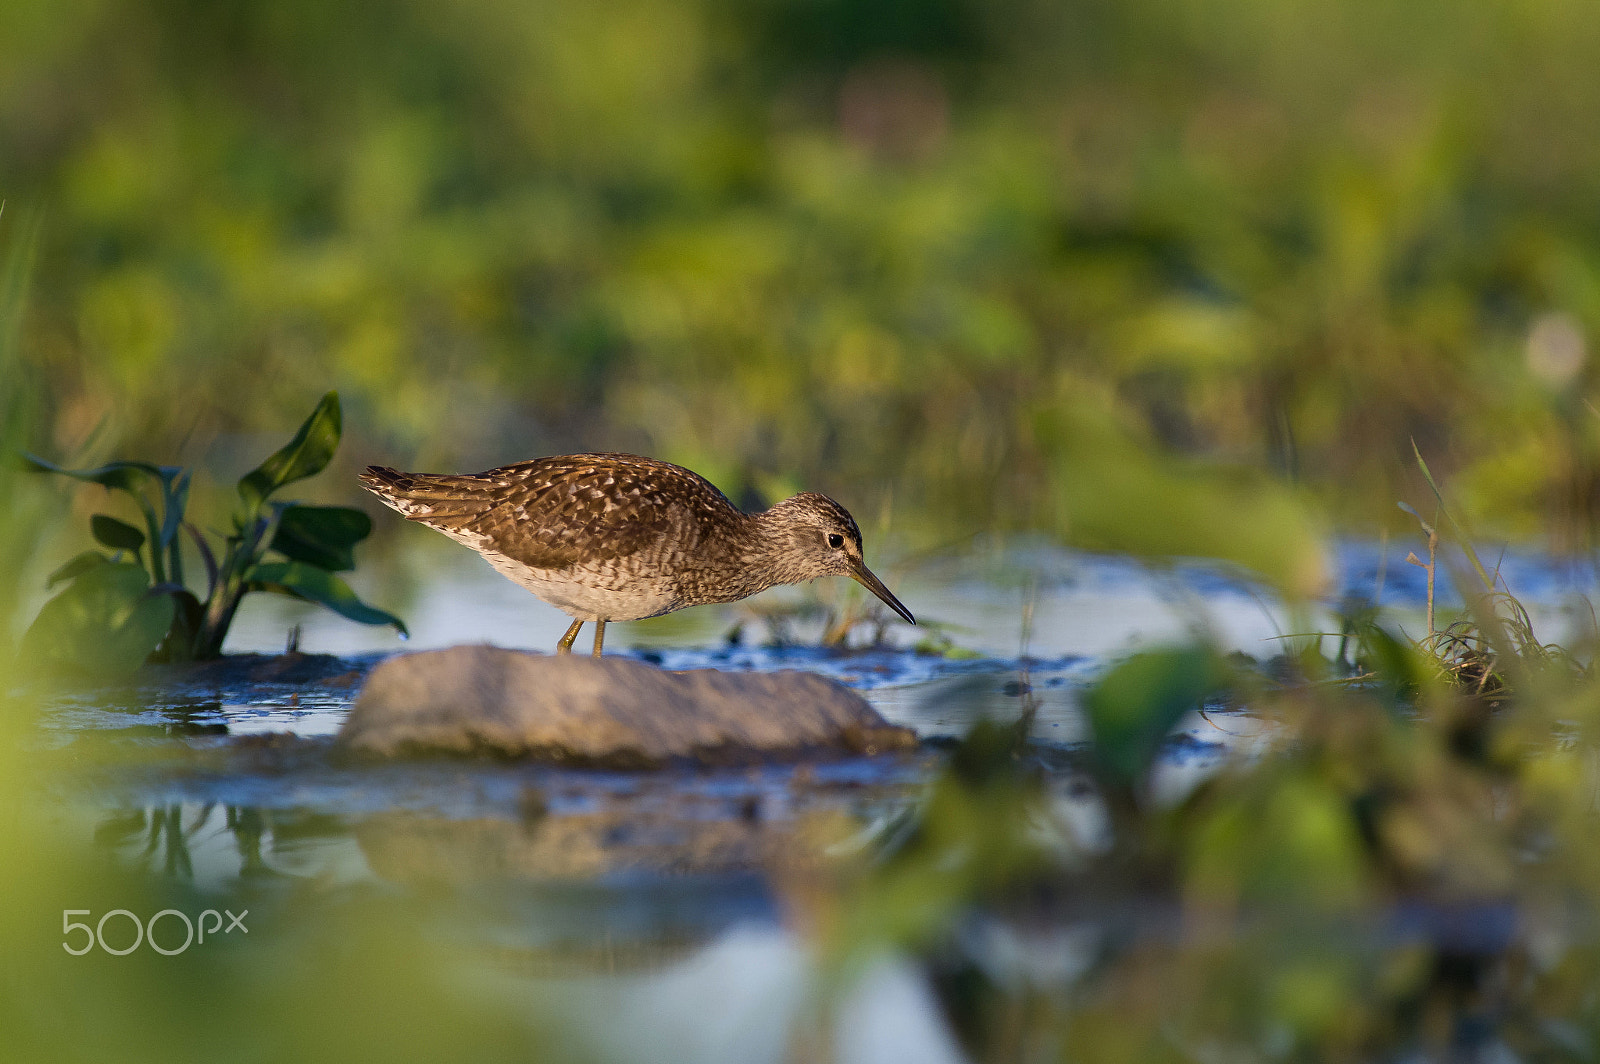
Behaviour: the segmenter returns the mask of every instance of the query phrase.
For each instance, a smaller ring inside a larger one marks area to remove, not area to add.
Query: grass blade
[[[1448,523],[1455,539],[1474,568],[1487,591],[1493,592],[1495,588],[1494,580],[1479,559],[1470,541],[1446,505],[1441,492],[1417,446],[1413,438],[1412,444],[1415,457],[1422,472],[1439,505],[1440,510]]]

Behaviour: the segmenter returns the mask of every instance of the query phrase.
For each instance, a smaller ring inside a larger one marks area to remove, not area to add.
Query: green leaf
[[[75,578],[97,566],[109,563],[109,559],[99,551],[89,550],[77,555],[55,570],[47,577],[46,588],[52,588],[58,583]]]
[[[23,453],[22,458],[25,466],[35,472],[51,472],[121,490],[135,494],[146,477],[154,477],[166,484],[182,472],[181,467],[162,467],[150,463],[131,461],[118,461],[90,469],[68,469],[37,457],[31,454]]]
[[[130,673],[146,660],[170,628],[176,611],[169,594],[150,594],[149,578],[142,566],[132,563],[107,563],[84,570],[66,590],[46,603],[22,639],[22,659],[47,670],[113,676]]]
[[[1199,707],[1205,698],[1226,688],[1229,675],[1228,664],[1204,646],[1151,651],[1135,655],[1119,663],[1085,694],[1083,703],[1094,736],[1093,757],[1104,773],[1116,783],[1132,786],[1142,779],[1168,733],[1186,713]]]
[[[337,393],[331,391],[326,394],[289,443],[240,480],[238,487],[239,494],[251,510],[257,509],[273,492],[294,481],[314,475],[327,466],[338,444],[342,429],[341,411]]]
[[[97,514],[91,517],[91,530],[95,539],[105,546],[117,550],[139,551],[146,539],[144,532],[109,515]]]
[[[364,624],[391,625],[402,635],[409,635],[404,622],[394,615],[363,603],[350,587],[335,574],[319,567],[301,562],[275,563],[259,563],[246,575],[251,590],[264,590],[287,594],[320,604],[349,619]]]
[[[365,512],[355,508],[294,505],[283,508],[271,546],[292,560],[304,562],[332,571],[345,571],[355,568],[353,547],[371,533],[372,521]]]
[[[150,539],[156,539],[161,531],[150,500],[143,489],[146,480],[153,477],[160,482],[162,495],[166,496],[174,479],[187,477],[181,466],[157,466],[150,463],[131,461],[118,461],[90,469],[68,469],[25,453],[21,457],[25,467],[37,472],[52,472],[124,491],[134,498],[144,515]],[[149,562],[158,578],[164,576],[163,564],[157,552],[153,550]]]

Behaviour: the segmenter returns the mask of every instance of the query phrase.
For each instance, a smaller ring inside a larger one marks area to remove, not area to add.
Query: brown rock
[[[890,725],[856,693],[831,680],[807,672],[741,673],[702,670],[674,673],[622,657],[547,656],[486,646],[459,646],[390,658],[374,669],[340,732],[339,743],[350,751],[381,756],[428,752],[493,755],[622,767],[649,767],[684,758],[715,762],[786,758],[822,753],[876,753],[915,746],[913,732]]]

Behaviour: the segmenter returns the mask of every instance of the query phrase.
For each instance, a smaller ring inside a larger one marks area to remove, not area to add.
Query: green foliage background
[[[1600,321],[1600,6],[1585,0],[621,0],[600,5],[511,0],[5,0],[0,18],[0,444],[81,466],[114,456],[196,465],[227,484],[331,387],[343,396],[348,432],[327,491],[350,500],[354,465],[467,468],[580,447],[632,448],[693,465],[740,498],[818,487],[933,541],[982,528],[1036,528],[1097,548],[1234,557],[1298,592],[1318,585],[1320,531],[1383,522],[1415,535],[1396,499],[1422,504],[1411,439],[1474,527],[1593,546],[1600,449],[1589,348]],[[1463,1030],[1495,1030],[1530,1059],[1591,1058],[1596,1044],[1594,680],[1530,676],[1513,711],[1491,715],[1455,692],[1400,681],[1418,666],[1397,643],[1382,686],[1246,692],[1251,709],[1285,729],[1281,751],[1239,764],[1172,811],[1139,804],[1148,737],[1221,666],[1200,652],[1135,659],[1089,699],[1114,848],[1055,854],[1039,783],[986,724],[956,753],[896,851],[809,899],[817,942],[928,952],[952,1016],[973,1044],[1099,1059],[1375,1059],[1450,1048]],[[252,951],[92,966],[58,951],[55,920],[66,905],[197,908],[182,882],[148,883],[76,845],[90,830],[39,801],[56,792],[26,698],[0,690],[0,849],[23,874],[0,877],[0,1021],[28,1059],[296,1057],[529,1058],[550,1044],[535,1021],[450,995],[473,951],[428,938],[421,914],[390,897],[296,892],[262,911]],[[1193,937],[1134,941],[1077,997],[986,988],[950,943],[973,905],[1081,896],[1183,902],[1196,920]],[[1466,996],[1459,958],[1424,940],[1365,939],[1335,920],[1413,898],[1437,906],[1507,897],[1537,943],[1478,958]],[[18,613],[27,559],[48,536],[59,491],[0,462],[0,619]],[[1266,915],[1226,938],[1203,921],[1237,912]]]
[[[22,351],[49,389],[35,447],[68,456],[105,423],[91,450],[167,460],[234,433],[279,432],[330,386],[344,395],[353,432],[343,461],[468,468],[578,447],[638,449],[694,465],[731,492],[772,496],[801,483],[913,515],[942,534],[995,526],[1049,528],[1091,544],[1168,550],[1172,534],[1139,540],[1144,508],[1180,483],[1200,485],[1180,507],[1190,525],[1230,524],[1234,496],[1263,498],[1263,544],[1300,534],[1268,478],[1293,480],[1341,525],[1391,519],[1416,438],[1472,517],[1571,546],[1592,541],[1598,440],[1585,347],[1600,318],[1600,9],[1585,0],[992,0],[619,0],[601,5],[502,0],[208,3],[203,0],[14,0],[0,7],[0,194],[45,218]],[[1267,567],[1298,584],[1316,564],[1298,547]],[[1093,512],[1106,484],[1118,516]]]

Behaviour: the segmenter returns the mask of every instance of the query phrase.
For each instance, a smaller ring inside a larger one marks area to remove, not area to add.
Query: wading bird
[[[365,487],[406,518],[428,526],[481,553],[496,570],[574,618],[557,650],[567,654],[584,622],[595,622],[594,656],[600,657],[606,623],[648,618],[690,606],[737,601],[777,585],[798,583],[825,575],[849,575],[911,624],[915,618],[865,565],[860,530],[848,511],[825,495],[802,492],[761,513],[745,514],[703,477],[677,465],[627,454],[592,453],[541,458],[469,475],[408,473],[374,465],[358,478]]]

